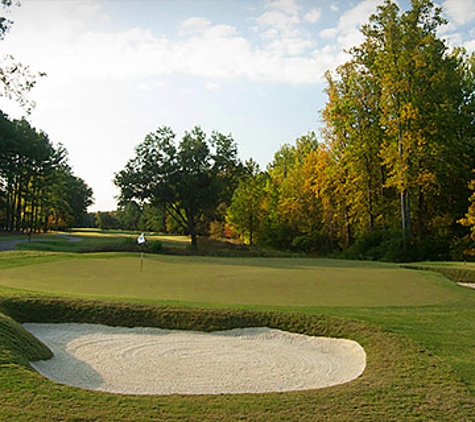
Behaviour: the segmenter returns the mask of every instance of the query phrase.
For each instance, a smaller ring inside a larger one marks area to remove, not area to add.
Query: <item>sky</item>
[[[252,157],[264,169],[282,145],[294,143],[297,138],[314,130],[318,135],[322,125],[320,113],[326,102],[324,73],[349,60],[346,50],[363,42],[360,29],[383,0],[21,0],[21,7],[11,7],[7,17],[15,22],[5,39],[0,44],[0,55],[10,54],[34,71],[46,72],[47,76],[39,79],[29,96],[37,106],[27,118],[36,129],[46,132],[54,145],[63,144],[69,153],[69,162],[75,175],[82,178],[93,189],[95,202],[89,211],[108,211],[116,209],[116,197],[119,193],[111,180],[134,155],[134,148],[151,132],[162,126],[170,126],[180,141],[185,132],[198,125],[209,135],[214,131],[232,135],[238,146],[240,158],[244,161]],[[475,51],[475,0],[442,0],[434,2],[442,7],[449,22],[438,34],[452,47],[463,46],[470,52]],[[12,101],[0,97],[0,109],[14,119],[26,114]],[[401,10],[407,9],[409,0],[399,0]]]

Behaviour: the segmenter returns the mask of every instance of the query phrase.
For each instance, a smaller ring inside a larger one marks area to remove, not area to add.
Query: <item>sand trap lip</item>
[[[191,331],[165,330],[156,328],[132,328],[114,327],[92,324],[24,324],[25,328],[47,345],[55,353],[51,360],[33,362],[32,366],[47,378],[62,384],[88,389],[122,394],[159,395],[182,394],[231,394],[277,392],[316,389],[349,382],[363,373],[366,363],[366,355],[363,348],[356,342],[349,340],[307,336],[266,328],[248,328],[208,333]]]

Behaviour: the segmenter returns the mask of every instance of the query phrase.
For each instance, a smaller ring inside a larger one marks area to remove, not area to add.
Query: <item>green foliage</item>
[[[233,194],[230,206],[227,211],[227,222],[234,231],[240,235],[242,241],[252,245],[262,232],[262,227],[264,219],[265,211],[263,204],[265,197],[265,190],[267,179],[265,175],[259,171],[259,167],[254,161],[250,160],[246,165],[246,175],[242,177],[238,185]]]
[[[35,232],[42,230],[66,228],[81,225],[86,215],[87,207],[92,204],[92,191],[83,180],[73,175],[72,171],[67,162],[67,151],[61,146],[54,148],[46,134],[31,127],[25,119],[12,121],[0,111],[0,228],[10,231]]]
[[[167,228],[165,222],[165,216],[163,207],[159,206],[153,206],[148,204],[144,204],[143,208],[138,225],[140,230],[144,231],[155,232],[166,232]]]
[[[475,76],[475,54],[470,55],[460,48],[449,50],[447,42],[439,36],[440,28],[446,23],[441,9],[429,0],[412,0],[408,9],[402,11],[396,1],[388,0],[382,3],[361,30],[364,42],[349,50],[350,60],[326,75],[328,101],[322,113],[325,126],[321,143],[313,131],[297,139],[294,145],[284,144],[275,154],[266,171],[262,173],[252,161],[243,166],[238,162],[236,146],[231,138],[214,132],[209,140],[199,127],[186,133],[179,145],[175,145],[175,134],[166,126],[149,135],[136,149],[136,155],[116,177],[115,182],[121,189],[122,206],[132,199],[139,204],[162,205],[162,228],[191,235],[194,247],[197,234],[217,234],[241,239],[242,243],[255,244],[287,251],[324,255],[339,254],[352,258],[391,261],[459,258],[474,255],[465,239],[468,232],[457,226],[457,221],[473,229],[472,207],[468,208],[470,192],[468,185],[475,162],[475,98],[473,91]]]
[[[214,132],[209,140],[200,127],[195,127],[192,131],[186,132],[178,145],[175,144],[175,135],[169,127],[163,127],[147,135],[144,141],[135,148],[136,156],[127,163],[124,169],[115,175],[114,183],[121,189],[120,200],[123,205],[134,199],[140,203],[147,203],[162,207],[166,215],[174,219],[176,223],[190,235],[192,245],[196,248],[200,222],[213,217],[220,204],[230,200],[240,164],[237,159],[237,148],[231,137]]]
[[[474,57],[457,48],[449,54],[445,41],[438,37],[438,29],[445,23],[441,10],[428,0],[411,1],[411,8],[402,12],[394,1],[385,1],[362,29],[364,43],[350,50],[351,60],[338,68],[334,74],[327,73],[327,87],[328,101],[322,115],[326,125],[324,135],[329,154],[328,164],[314,168],[325,174],[314,178],[313,189],[321,200],[324,230],[333,240],[333,244],[353,255],[377,259],[445,259],[450,255],[451,239],[460,235],[455,224],[466,210],[469,193],[467,187],[471,170],[475,165],[474,109],[473,105]],[[470,226],[470,210],[463,222]]]
[[[285,145],[275,154],[274,159],[268,166],[267,176],[260,176],[265,183],[257,189],[261,206],[259,222],[259,243],[280,249],[318,253],[327,249],[327,245],[314,243],[328,238],[323,227],[323,212],[322,203],[315,191],[316,175],[319,157],[323,147],[317,143],[316,134],[312,132],[297,139],[295,146]]]
[[[117,229],[120,227],[120,223],[113,212],[97,212],[95,215],[95,226],[100,229],[103,230]]]
[[[471,234],[472,239],[475,240],[475,180],[471,180],[469,186],[473,193],[472,194],[469,199],[470,203],[468,210],[464,218],[460,219],[459,222],[462,225],[470,228]]]
[[[34,101],[30,100],[27,95],[35,85],[38,77],[46,76],[45,72],[33,72],[29,67],[18,62],[12,55],[8,54],[0,56],[0,96],[15,100],[21,107],[24,107],[27,113],[31,112],[35,105]],[[8,17],[8,9],[13,5],[20,5],[20,1],[2,0],[0,3],[0,12],[2,16],[0,16],[0,41],[2,41],[8,32],[13,23]]]
[[[157,240],[153,241],[148,241],[146,244],[146,248],[147,252],[154,253],[159,253],[161,252],[163,248],[163,244],[161,241]]]
[[[331,255],[334,251],[331,240],[327,235],[319,231],[315,231],[313,232],[307,233],[294,237],[291,245],[293,250],[306,253],[312,255],[323,256],[327,256]]]
[[[379,230],[372,233],[364,235],[358,237],[354,245],[346,251],[342,255],[347,258],[365,260],[376,260],[390,262],[398,262],[408,260],[407,254],[405,254],[402,236],[400,232],[389,230]]]

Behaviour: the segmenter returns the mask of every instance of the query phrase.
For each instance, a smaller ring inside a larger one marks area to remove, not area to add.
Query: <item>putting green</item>
[[[0,270],[0,286],[67,295],[110,297],[227,304],[290,306],[415,306],[458,301],[464,293],[459,288],[439,274],[400,268],[395,265],[387,264],[317,259],[267,258],[221,258],[165,256],[146,256],[142,272],[139,256],[105,256],[91,258],[71,258]]]

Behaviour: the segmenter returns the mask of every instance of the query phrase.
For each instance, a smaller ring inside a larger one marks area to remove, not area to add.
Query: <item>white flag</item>
[[[140,245],[144,244],[146,241],[144,233],[140,233],[142,234],[138,237],[137,242]]]

